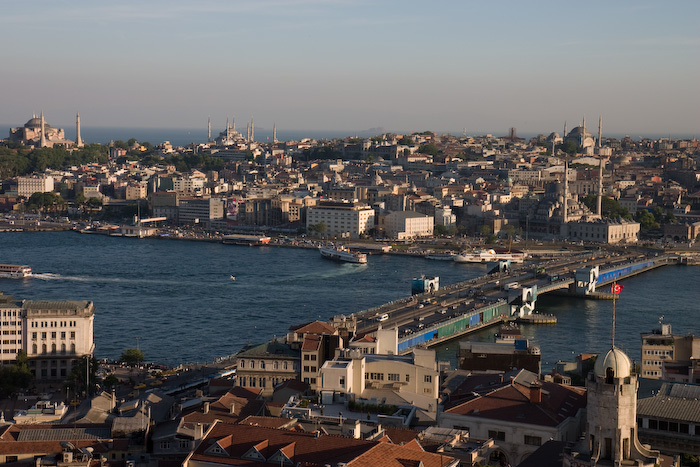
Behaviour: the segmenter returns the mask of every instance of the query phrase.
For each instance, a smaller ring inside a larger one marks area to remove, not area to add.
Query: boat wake
[[[112,278],[106,277],[84,276],[72,276],[53,273],[35,273],[31,276],[37,279],[48,281],[58,280],[56,281],[106,283],[135,284],[167,284],[172,285],[173,281],[158,280],[136,279]],[[182,282],[183,285],[188,283],[186,282]]]

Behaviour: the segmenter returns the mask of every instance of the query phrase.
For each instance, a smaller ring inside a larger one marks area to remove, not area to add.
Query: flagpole
[[[616,300],[617,296],[615,292],[617,288],[616,286],[616,282],[614,280],[612,288],[613,292],[613,298],[612,319],[612,348],[616,347],[615,346],[615,312]]]

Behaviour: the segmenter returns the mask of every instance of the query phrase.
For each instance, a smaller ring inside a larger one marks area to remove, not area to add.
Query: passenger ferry
[[[19,279],[29,277],[32,275],[32,271],[31,267],[26,265],[22,265],[0,264],[0,278],[8,278]]]
[[[367,263],[367,255],[363,253],[355,252],[344,246],[335,247],[329,246],[319,248],[320,254],[325,258],[337,261],[359,264],[363,264]]]
[[[488,250],[480,250],[472,252],[464,252],[455,256],[453,261],[460,263],[484,263],[499,260],[509,260],[514,263],[522,263],[525,258],[525,253],[515,252],[497,253],[494,249]]]

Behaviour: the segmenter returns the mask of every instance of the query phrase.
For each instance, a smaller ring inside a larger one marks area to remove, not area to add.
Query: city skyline
[[[565,120],[571,130],[586,116],[590,123],[603,115],[604,134],[697,134],[700,124],[700,94],[697,89],[700,36],[693,22],[700,12],[700,3],[685,1],[666,4],[629,2],[573,4],[547,2],[534,5],[509,2],[494,4],[444,2],[432,7],[416,2],[299,1],[98,3],[76,1],[69,4],[41,1],[30,4],[16,2],[5,5],[0,35],[6,44],[5,95],[0,124],[16,127],[43,110],[52,125],[70,129],[79,110],[85,127],[205,128],[208,116],[220,127],[227,117],[244,126],[253,116],[258,127],[294,130],[355,132],[377,127],[396,132],[429,130],[473,134],[505,134],[510,126],[523,134],[561,132]]]

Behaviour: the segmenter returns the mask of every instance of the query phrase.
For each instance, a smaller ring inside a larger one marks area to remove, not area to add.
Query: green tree
[[[492,230],[490,226],[488,225],[482,225],[480,229],[480,232],[482,236],[487,236],[491,234],[492,232]]]
[[[441,152],[435,144],[431,143],[427,143],[419,146],[418,152],[425,154],[429,154],[435,156],[436,156],[441,153]]]
[[[74,366],[66,382],[66,386],[72,390],[77,394],[82,393],[89,396],[94,394],[98,383],[97,373],[99,366],[97,359],[92,356],[88,355],[81,357],[80,361]],[[89,378],[85,376],[87,371]]]
[[[411,146],[415,145],[415,143],[413,139],[407,136],[403,136],[398,142],[399,145],[404,145]]]
[[[640,228],[644,230],[656,230],[660,228],[660,223],[656,219],[654,215],[647,210],[638,210],[635,216],[635,220],[640,223]]]
[[[131,367],[136,366],[143,362],[145,357],[144,353],[139,349],[130,348],[124,350],[121,355],[120,361],[127,365]]]
[[[114,388],[119,385],[119,379],[112,373],[104,377],[103,384],[105,388]]]

